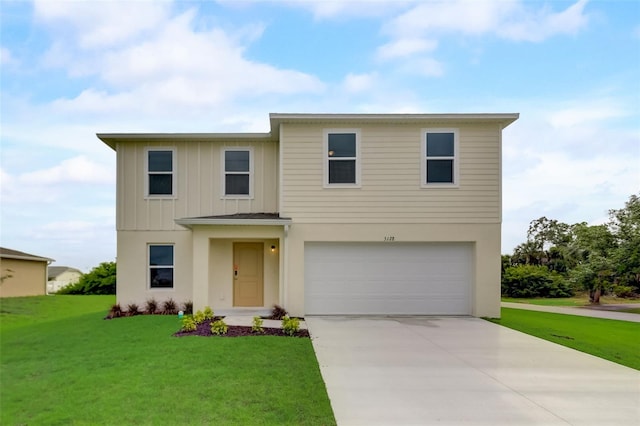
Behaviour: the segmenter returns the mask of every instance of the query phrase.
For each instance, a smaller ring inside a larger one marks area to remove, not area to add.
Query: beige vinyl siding
[[[386,125],[348,123],[348,127],[361,129],[361,188],[323,188],[323,126],[316,124],[285,124],[281,129],[283,188],[281,213],[299,222],[352,223],[390,223],[495,223],[500,221],[500,128],[495,124],[442,124],[425,122],[420,124]],[[459,186],[450,188],[421,188],[421,145],[423,141],[423,129],[443,127],[459,129]]]
[[[226,142],[222,141],[183,141],[178,140],[170,142],[149,143],[143,142],[130,142],[118,143],[117,230],[179,230],[184,229],[175,223],[173,219],[180,218],[258,212],[277,212],[278,190],[277,186],[278,166],[277,144],[273,142],[257,141]],[[248,199],[223,198],[221,153],[225,147],[250,147],[254,156],[253,185],[253,198]],[[174,198],[146,197],[145,158],[147,148],[174,148],[176,153],[174,167],[175,179]]]

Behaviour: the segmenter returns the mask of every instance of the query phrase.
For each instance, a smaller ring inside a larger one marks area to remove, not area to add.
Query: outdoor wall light
[[[276,249],[276,246],[275,245],[271,245],[271,246],[270,248],[272,253],[275,253]]]

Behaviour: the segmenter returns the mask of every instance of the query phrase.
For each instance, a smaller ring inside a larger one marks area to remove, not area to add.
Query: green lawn
[[[556,343],[624,365],[635,369],[640,370],[640,323],[551,313],[522,310],[518,309],[502,308],[500,319],[490,319],[492,322]]]
[[[585,306],[590,304],[589,299],[587,294],[583,294],[568,298],[518,298],[502,297],[502,302],[521,303],[550,306]],[[629,299],[606,296],[600,298],[601,305],[613,304],[640,303],[640,299]]]
[[[55,424],[97,425],[104,424],[169,425],[207,424],[242,425],[333,425],[335,422],[310,339],[262,336],[236,338],[172,337],[181,324],[175,316],[140,316],[103,321],[114,296],[45,296],[40,297],[0,299],[0,377],[2,382],[0,423],[5,425],[28,424]]]

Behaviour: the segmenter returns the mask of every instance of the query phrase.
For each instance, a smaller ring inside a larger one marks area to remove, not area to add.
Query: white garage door
[[[471,315],[471,295],[473,248],[471,244],[449,243],[305,243],[305,312],[311,315],[344,314],[412,314],[435,315]]]

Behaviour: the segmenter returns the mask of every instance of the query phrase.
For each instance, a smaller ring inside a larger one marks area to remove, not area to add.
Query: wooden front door
[[[264,248],[263,243],[234,243],[233,247],[234,251],[233,278],[234,283],[233,292],[233,305],[241,307],[259,307],[263,306],[263,266]]]

